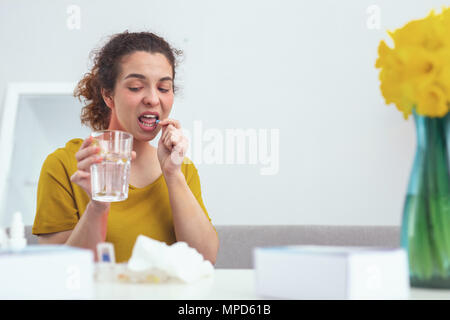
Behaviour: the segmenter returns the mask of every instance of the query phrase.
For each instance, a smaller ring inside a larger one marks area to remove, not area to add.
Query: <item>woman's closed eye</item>
[[[133,92],[137,92],[141,89],[143,88],[141,87],[129,87],[128,89]],[[160,91],[164,93],[168,92],[169,90],[170,89],[159,88]]]

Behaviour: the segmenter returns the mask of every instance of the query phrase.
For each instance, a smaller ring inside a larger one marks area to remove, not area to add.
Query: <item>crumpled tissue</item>
[[[169,277],[177,278],[188,284],[206,276],[211,276],[214,272],[214,267],[209,261],[205,260],[201,254],[195,249],[190,247],[184,242],[177,242],[169,246],[166,243],[152,239],[143,235],[139,235],[133,248],[132,255],[128,262],[127,269],[135,273],[150,272],[162,273]]]

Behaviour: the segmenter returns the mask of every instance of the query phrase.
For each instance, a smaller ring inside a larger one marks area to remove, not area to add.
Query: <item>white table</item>
[[[143,284],[112,282],[96,282],[95,287],[95,299],[137,299],[160,300],[252,300],[266,299],[264,297],[257,296],[255,292],[255,277],[253,269],[216,269],[213,277],[205,278],[198,281],[192,284],[174,283],[162,283],[158,284],[148,283]],[[428,300],[426,299],[450,300],[450,290],[430,289],[423,289],[411,288],[410,295],[410,299]]]

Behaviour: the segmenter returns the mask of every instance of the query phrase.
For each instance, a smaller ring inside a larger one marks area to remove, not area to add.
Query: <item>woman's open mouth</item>
[[[146,131],[150,131],[157,127],[157,124],[158,116],[150,114],[146,114],[139,117],[138,120],[139,125],[142,129]]]

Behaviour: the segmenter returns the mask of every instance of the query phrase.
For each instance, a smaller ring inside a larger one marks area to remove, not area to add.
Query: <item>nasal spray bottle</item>
[[[0,251],[5,250],[7,249],[8,243],[8,237],[6,231],[3,227],[0,226]]]
[[[22,216],[20,212],[15,212],[13,215],[12,222],[9,234],[10,234],[8,244],[9,249],[13,252],[18,252],[22,250],[26,247],[27,242],[25,236],[25,227],[22,220]]]

